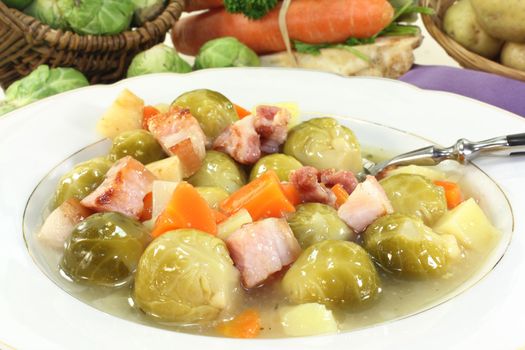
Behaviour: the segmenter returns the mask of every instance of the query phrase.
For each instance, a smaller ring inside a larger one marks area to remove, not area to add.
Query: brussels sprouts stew
[[[73,156],[52,172],[46,181],[54,187],[38,205],[38,229],[30,232],[29,249],[50,267],[45,272],[67,292],[103,311],[132,321],[183,332],[237,338],[267,338],[305,336],[347,331],[415,314],[447,299],[479,272],[503,236],[480,205],[472,178],[464,175],[468,167],[453,163],[435,167],[406,166],[391,169],[377,177],[369,176],[361,182],[354,176],[362,170],[362,155],[380,146],[369,140],[359,140],[343,120],[331,117],[301,118],[295,104],[274,104],[240,107],[217,91],[197,90],[184,93],[170,105],[145,106],[141,99],[125,89],[101,117],[95,128],[107,139]],[[32,197],[44,197],[38,188]],[[361,146],[367,141],[371,148]]]

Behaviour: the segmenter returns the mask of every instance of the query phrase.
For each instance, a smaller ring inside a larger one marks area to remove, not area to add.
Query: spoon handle
[[[509,145],[512,149],[512,151],[511,155],[515,153],[520,154],[524,154],[525,152],[525,133],[509,135],[508,134],[507,141]]]
[[[521,134],[516,134],[498,137],[491,139],[478,142],[473,142],[463,139],[459,141],[455,146],[455,150],[466,159],[472,159],[480,155],[489,156],[498,156],[521,155],[525,155],[525,133],[519,133]]]

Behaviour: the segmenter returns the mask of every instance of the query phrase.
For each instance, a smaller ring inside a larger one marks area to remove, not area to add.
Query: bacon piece
[[[363,183],[358,184],[345,203],[338,209],[338,216],[357,233],[365,230],[367,226],[380,217],[393,212],[392,206],[383,189],[374,176],[367,176]]]
[[[80,222],[92,214],[93,212],[81,205],[79,201],[75,198],[71,198],[65,201],[48,216],[38,234],[38,238],[47,245],[53,248],[64,248],[64,244],[71,234],[75,226]]]
[[[335,205],[336,197],[324,184],[319,183],[318,177],[319,171],[315,168],[310,166],[306,166],[292,172],[290,175],[290,181],[295,187],[299,191],[302,202],[316,202],[331,205]]]
[[[213,145],[213,149],[224,152],[228,154],[237,161],[242,164],[253,164],[261,157],[261,148],[260,139],[254,127],[254,116],[247,116],[231,125],[217,137]]]
[[[139,219],[144,207],[143,200],[146,194],[152,191],[153,182],[155,177],[144,165],[130,156],[127,156],[117,161],[108,171],[102,184],[98,187],[89,195],[81,201],[82,205],[95,211],[99,212],[114,211],[122,213],[135,219]]]
[[[228,237],[226,241],[230,254],[236,266],[240,270],[242,278],[243,285],[248,288],[252,288],[260,284],[264,281],[271,275],[286,266],[294,262],[301,253],[301,248],[290,227],[285,219],[268,218],[254,223],[244,225]]]
[[[254,120],[255,129],[261,138],[261,151],[268,154],[277,153],[279,150],[280,145],[284,143],[287,137],[288,125],[291,117],[290,113],[287,109],[274,106],[261,105],[256,107],[256,112]]]
[[[177,155],[180,159],[184,169],[184,173],[185,177],[192,175],[199,169],[206,154],[206,136],[202,130],[196,118],[193,117],[189,109],[184,109],[173,105],[167,113],[161,113],[151,116],[148,122],[148,129],[155,137],[168,155]]]
[[[349,194],[352,193],[355,188],[359,183],[353,172],[349,171],[330,169],[319,170],[318,178],[320,182],[331,188],[337,184],[343,185],[343,187]]]

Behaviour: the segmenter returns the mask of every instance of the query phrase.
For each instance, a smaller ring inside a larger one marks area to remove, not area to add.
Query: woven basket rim
[[[468,50],[462,46],[444,32],[441,26],[442,20],[439,15],[438,11],[433,15],[422,15],[422,20],[425,27],[429,33],[447,53],[451,57],[459,63],[462,67],[496,74],[515,79],[525,81],[525,72],[512,68],[508,67],[479,55]],[[437,2],[439,7],[444,1],[439,0],[435,1],[429,0],[421,0],[422,5],[437,9],[433,5]]]
[[[168,0],[168,4],[158,16],[138,27],[133,28],[117,34],[109,35],[81,35],[69,30],[54,29],[47,25],[17,9],[7,7],[7,5],[0,1],[0,16],[8,17],[14,25],[27,36],[31,37],[36,41],[43,41],[51,47],[55,47],[62,50],[91,52],[100,50],[111,51],[113,52],[131,48],[142,45],[149,40],[147,33],[154,33],[158,35],[166,34],[171,28],[176,21],[186,5],[186,0]]]

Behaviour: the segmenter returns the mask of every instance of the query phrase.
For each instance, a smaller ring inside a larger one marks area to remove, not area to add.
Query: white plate
[[[392,348],[518,348],[524,346],[525,302],[525,248],[525,198],[525,158],[494,158],[481,160],[476,163],[499,184],[507,196],[515,213],[515,231],[512,243],[501,261],[491,273],[474,286],[455,298],[430,310],[402,320],[340,335],[293,339],[240,341],[187,335],[144,326],[119,319],[101,312],[73,298],[59,288],[40,271],[27,252],[22,235],[22,217],[25,204],[35,186],[48,171],[77,150],[99,139],[94,130],[95,121],[125,86],[150,103],[168,102],[184,91],[199,88],[208,88],[220,91],[238,103],[247,106],[266,101],[297,101],[305,111],[350,116],[412,132],[441,144],[449,144],[461,137],[477,140],[510,133],[525,132],[525,120],[496,108],[452,94],[424,91],[396,81],[366,78],[343,78],[335,75],[297,70],[259,69],[204,70],[186,75],[154,75],[130,79],[114,85],[89,87],[52,97],[10,114],[0,120],[0,221],[2,225],[0,247],[0,348],[31,349],[92,349],[115,348],[140,349],[185,347],[215,349],[258,349],[369,348],[373,349]]]

